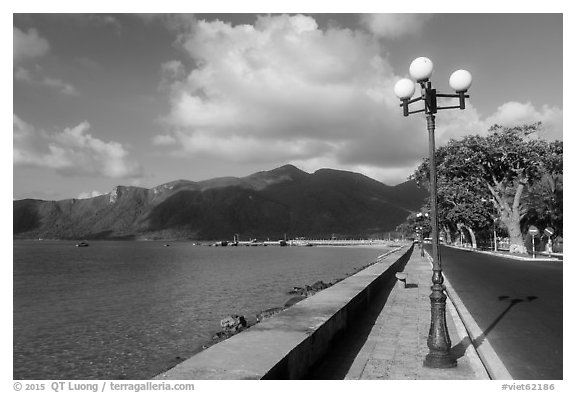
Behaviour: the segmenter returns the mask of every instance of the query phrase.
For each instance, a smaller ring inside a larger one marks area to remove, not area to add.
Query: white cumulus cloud
[[[544,105],[540,108],[536,108],[532,103],[528,102],[524,103],[516,102],[507,102],[498,107],[497,111],[485,120],[486,125],[497,124],[508,127],[538,122],[542,122],[542,126],[541,136],[547,139],[563,140],[563,111],[559,107]]]
[[[26,59],[38,58],[44,56],[50,50],[50,46],[47,40],[39,35],[36,29],[31,28],[26,33],[15,27],[13,27],[13,54],[14,64],[18,63]]]
[[[183,73],[183,63],[171,61],[163,64],[165,79],[170,81],[171,109],[164,120],[171,130],[154,138],[157,145],[178,146],[184,153],[216,157],[237,162],[260,162],[273,164],[292,161],[316,160],[318,156],[336,160],[384,162],[391,153],[398,157],[396,142],[405,138],[404,126],[391,86],[396,78],[373,36],[360,31],[345,29],[320,30],[312,16],[260,16],[254,25],[232,25],[218,21],[198,21],[188,34],[181,35],[179,42],[198,66]],[[354,157],[343,155],[349,145],[371,146],[376,142],[384,142],[381,149],[372,156]]]
[[[78,195],[77,199],[86,199],[93,198],[104,194],[100,191],[94,190],[90,192],[83,192]]]
[[[142,176],[142,168],[137,162],[129,158],[127,150],[118,142],[106,142],[94,137],[88,133],[90,126],[86,121],[72,128],[67,128],[60,132],[52,133],[37,129],[14,115],[13,120],[14,127],[13,136],[13,159],[14,165],[32,166],[52,169],[63,175],[98,176],[113,178],[130,178]]]

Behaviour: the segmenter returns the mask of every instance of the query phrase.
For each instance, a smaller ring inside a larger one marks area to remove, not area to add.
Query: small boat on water
[[[79,242],[81,243],[77,243],[76,246],[77,247],[88,247],[89,245],[88,243],[84,242]]]

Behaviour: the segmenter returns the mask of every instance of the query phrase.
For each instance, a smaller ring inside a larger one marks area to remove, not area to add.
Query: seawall
[[[236,379],[301,379],[325,355],[330,345],[366,309],[375,295],[385,290],[390,290],[395,281],[395,273],[403,269],[413,250],[413,244],[402,248],[381,258],[378,262],[285,310],[276,316],[259,323],[240,333],[201,352],[154,378],[159,379],[183,380]]]

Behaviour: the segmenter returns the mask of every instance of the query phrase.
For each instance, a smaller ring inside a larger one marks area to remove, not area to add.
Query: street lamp
[[[457,94],[441,94],[436,91],[429,80],[433,70],[433,63],[429,58],[419,57],[410,64],[410,75],[421,86],[421,95],[417,98],[411,99],[415,91],[415,83],[409,79],[402,79],[397,82],[394,88],[394,92],[401,101],[404,116],[421,112],[426,114],[429,137],[430,185],[433,271],[431,292],[431,323],[427,343],[430,350],[424,361],[424,366],[434,368],[448,368],[457,366],[456,360],[449,354],[451,343],[446,324],[446,296],[439,249],[437,206],[437,194],[435,152],[435,115],[438,110],[449,109],[465,109],[465,99],[470,97],[466,93],[471,85],[472,79],[471,74],[465,70],[454,71],[449,80],[450,86],[455,90]],[[459,105],[441,107],[437,105],[437,97],[446,98],[459,98]],[[420,101],[424,101],[424,108],[409,112],[409,105]]]
[[[420,250],[421,257],[424,257],[423,238],[424,240],[424,227],[422,226],[418,226],[419,230]],[[420,221],[420,224],[423,219],[427,219],[430,215],[427,213],[423,213],[419,212],[416,216],[419,223]]]

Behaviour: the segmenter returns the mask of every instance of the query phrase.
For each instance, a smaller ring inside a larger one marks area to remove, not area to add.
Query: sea
[[[344,278],[372,263],[387,250],[386,246],[332,247],[212,247],[185,242],[134,241],[91,241],[89,247],[75,247],[75,241],[35,241],[13,240],[13,379],[148,379],[174,366],[201,350],[220,329],[220,320],[229,315],[244,315],[249,319],[264,310],[284,305],[291,296],[288,292],[295,286],[309,285],[321,280],[327,283]]]

